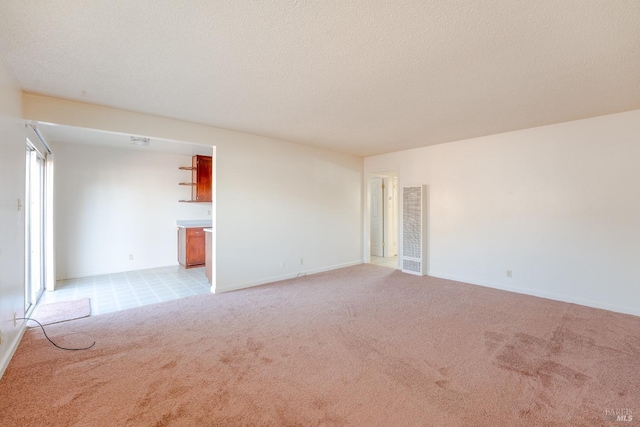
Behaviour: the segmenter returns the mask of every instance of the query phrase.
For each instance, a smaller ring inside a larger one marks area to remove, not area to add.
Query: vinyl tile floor
[[[55,291],[51,292],[45,291],[38,302],[38,306],[49,303],[86,298],[90,298],[92,315],[98,315],[185,297],[193,295],[210,293],[211,288],[206,277],[205,268],[186,269],[176,266],[158,268],[64,280],[57,282]]]
[[[371,255],[371,264],[373,264],[391,268],[395,269],[399,268],[397,266],[398,258],[397,256],[387,257],[381,257]]]

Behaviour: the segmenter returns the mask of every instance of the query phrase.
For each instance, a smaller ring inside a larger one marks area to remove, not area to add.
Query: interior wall
[[[178,265],[177,257],[176,220],[210,220],[211,204],[179,203],[179,199],[189,198],[190,188],[178,186],[178,182],[182,182],[190,178],[178,167],[191,165],[191,156],[150,151],[132,150],[89,145],[51,142],[56,170],[55,183],[56,273],[58,279],[73,278],[174,265]]]
[[[236,289],[296,276],[300,272],[311,273],[356,264],[362,262],[362,180],[363,158],[238,132],[105,107],[25,93],[23,98],[25,119],[184,141],[215,146],[217,160],[216,171],[217,200],[216,205],[216,258],[217,262],[216,291]]]
[[[636,266],[640,255],[640,132],[640,110],[461,141],[366,158],[365,172],[395,168],[399,169],[399,185],[428,184],[430,190],[428,231],[429,235],[428,265],[430,275],[640,315],[640,272]],[[506,276],[506,270],[512,270],[512,278]]]
[[[25,136],[24,125],[21,121],[21,90],[2,61],[0,61],[0,328],[2,339],[0,346],[0,376],[1,376],[18,344],[22,331],[22,321],[15,327],[13,320],[15,312],[21,318],[24,314],[24,290],[25,248],[24,209],[18,209],[18,198],[24,205],[25,193]]]

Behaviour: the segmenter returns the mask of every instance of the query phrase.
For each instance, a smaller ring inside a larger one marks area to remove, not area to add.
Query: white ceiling
[[[364,156],[640,108],[640,0],[458,0],[345,0],[306,1],[208,0],[166,3],[155,0],[0,1],[0,54],[26,91],[149,113],[353,153]]]

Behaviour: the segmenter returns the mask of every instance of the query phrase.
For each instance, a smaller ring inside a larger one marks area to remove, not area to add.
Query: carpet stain
[[[138,407],[143,408],[147,407],[154,400],[150,397],[149,396],[142,398],[137,404]]]
[[[177,366],[177,362],[174,360],[161,366],[161,369],[171,369],[176,367]]]
[[[225,382],[224,387],[220,387],[216,393],[213,393],[210,399],[208,399],[208,405],[210,405],[211,409],[224,409],[228,407],[230,403],[231,397],[231,393],[227,387],[227,385]]]
[[[221,356],[219,357],[219,361],[226,365],[236,362],[237,362],[240,357],[240,351],[236,348],[235,348],[231,351],[223,351]]]
[[[178,387],[173,387],[169,390],[168,395],[168,397],[173,398],[178,398],[183,396],[188,393],[191,389],[191,387],[187,386],[176,386]]]
[[[179,408],[177,411],[173,411],[163,414],[161,418],[154,424],[154,427],[166,427],[171,425],[172,421],[179,419],[183,417],[185,412],[183,408]]]
[[[507,339],[507,335],[502,334],[490,331],[484,331],[485,343],[485,348],[487,352],[492,353]]]
[[[333,415],[326,415],[320,419],[317,424],[317,425],[322,426],[328,426],[332,425],[337,426],[342,426],[347,425],[346,418]]]
[[[250,337],[247,340],[247,347],[248,351],[257,355],[264,347],[264,343],[255,340]]]
[[[358,316],[354,305],[352,304],[346,303],[348,304],[344,304],[345,309],[346,307],[348,317],[352,318],[356,318]]]
[[[245,346],[235,347],[230,351],[223,351],[218,359],[229,371],[236,384],[240,382],[251,372],[260,366],[255,362],[260,361],[264,364],[269,364],[272,359],[260,357],[260,353],[264,347],[264,343],[248,338]]]
[[[313,399],[312,406],[316,409],[322,410],[327,408],[329,406],[329,402],[327,400],[319,398]]]
[[[438,395],[437,400],[445,400],[452,403],[460,399],[459,393],[451,389],[449,381],[441,379],[436,368],[431,372],[424,372],[415,361],[410,361],[400,358],[389,357],[389,349],[383,348],[374,338],[362,337],[352,332],[348,328],[338,327],[335,336],[341,344],[345,348],[365,366],[383,374],[392,381],[411,391],[429,399],[436,399],[434,393]],[[447,372],[447,368],[440,368]]]
[[[580,388],[588,381],[590,377],[573,368],[549,359],[553,356],[559,356],[565,340],[579,341],[585,346],[593,346],[593,342],[589,339],[572,334],[563,333],[559,327],[554,333],[550,341],[528,334],[519,332],[512,335],[509,339],[489,331],[485,331],[486,348],[495,351],[494,360],[497,365],[502,368],[518,374],[539,379],[548,388],[564,384],[573,388]]]

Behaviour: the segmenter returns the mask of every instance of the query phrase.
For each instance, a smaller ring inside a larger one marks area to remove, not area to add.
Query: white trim
[[[475,285],[527,295],[548,299],[561,302],[571,303],[584,306],[625,314],[640,316],[640,309],[635,309],[613,305],[585,299],[577,298],[565,295],[546,292],[533,289],[508,286],[498,285],[492,283],[475,281],[467,278],[453,276],[439,273],[429,272],[428,276],[450,280]]]
[[[45,192],[44,215],[44,235],[43,262],[45,270],[45,285],[44,287],[46,291],[54,291],[56,284],[55,249],[55,232],[54,209],[54,155],[51,151],[45,158],[45,188],[42,190]]]
[[[362,264],[363,260],[358,260],[345,263],[333,265],[316,269],[303,271],[275,276],[269,278],[222,287],[212,288],[212,292],[216,294],[231,291],[243,289],[261,285],[284,280],[295,278],[300,274],[309,275],[333,270]]]
[[[21,321],[22,323],[21,329],[18,334],[14,340],[11,344],[8,351],[4,353],[2,360],[0,360],[0,380],[5,372],[22,339],[23,336],[27,328],[26,325],[26,321]],[[1,345],[6,346],[6,342]]]

